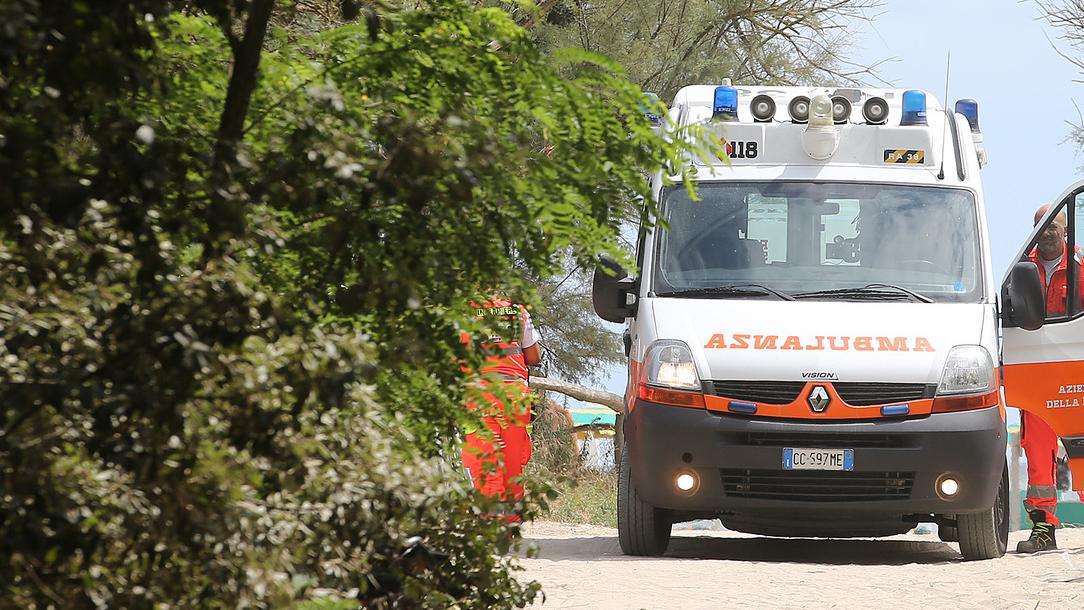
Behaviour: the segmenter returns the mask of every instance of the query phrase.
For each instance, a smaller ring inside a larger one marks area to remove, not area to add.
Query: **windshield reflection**
[[[895,287],[876,300],[916,300],[908,291],[935,302],[978,302],[983,296],[975,200],[967,190],[895,185],[779,182],[745,183],[700,183],[700,201],[692,201],[680,186],[664,193],[662,215],[669,228],[657,232],[654,284],[655,293],[756,283],[788,295],[804,294],[804,299],[871,300],[861,289],[873,283]]]

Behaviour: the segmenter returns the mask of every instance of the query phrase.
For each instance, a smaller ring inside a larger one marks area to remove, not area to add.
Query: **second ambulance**
[[[920,522],[937,522],[943,540],[958,541],[965,559],[994,558],[1006,552],[1009,504],[1004,404],[1036,411],[1062,435],[1077,483],[1084,482],[1084,325],[1080,304],[1070,297],[1060,316],[1046,317],[1045,294],[1034,264],[1021,262],[995,283],[979,171],[985,161],[976,103],[962,99],[948,112],[927,92],[916,90],[689,86],[676,94],[667,121],[670,126],[704,125],[723,141],[730,159],[690,159],[697,176],[698,198],[657,176],[653,179],[662,223],[640,230],[635,269],[627,273],[610,260],[595,275],[594,309],[606,320],[625,323],[629,362],[619,487],[619,539],[625,554],[653,555],[665,552],[674,522],[715,517],[730,529],[765,535],[835,537],[884,536],[906,532]],[[1047,222],[1067,213],[1070,243],[1075,243],[1081,183],[1071,187],[1019,252],[1023,261]],[[1070,286],[1080,279],[1070,264]]]

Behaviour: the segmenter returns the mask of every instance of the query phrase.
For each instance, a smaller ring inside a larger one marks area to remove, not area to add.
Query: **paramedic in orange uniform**
[[[1021,445],[1027,458],[1028,468],[1028,484],[1025,503],[1034,526],[1030,538],[1018,544],[1017,552],[1028,553],[1056,549],[1055,528],[1060,524],[1055,514],[1057,503],[1056,474],[1056,460],[1058,449],[1058,436],[1043,419],[1026,411],[1021,411]],[[1047,317],[1066,315],[1067,254],[1065,213],[1063,211],[1051,222],[1038,239],[1037,245],[1028,255],[1029,260],[1035,263],[1046,290]],[[1051,205],[1043,205],[1035,212],[1034,223],[1038,224],[1049,210]],[[1071,259],[1074,265],[1080,266],[1079,253]]]
[[[485,391],[482,422],[489,434],[473,431],[468,433],[462,455],[463,464],[469,472],[474,486],[485,495],[508,501],[523,499],[523,487],[512,479],[520,476],[531,455],[531,445],[527,430],[530,419],[530,405],[525,401],[513,412],[507,409],[501,400],[491,393]],[[487,356],[485,366],[481,372],[491,378],[498,377],[505,384],[504,393],[511,395],[527,393],[528,367],[540,363],[538,336],[526,308],[503,298],[495,298],[477,308],[477,315],[488,322],[489,327],[498,329],[503,335],[491,337],[485,346],[495,354]],[[468,402],[468,408],[477,409],[478,405]]]

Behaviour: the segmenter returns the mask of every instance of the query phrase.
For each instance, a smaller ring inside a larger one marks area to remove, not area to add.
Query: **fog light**
[[[684,472],[677,475],[675,479],[675,484],[678,489],[684,492],[692,491],[697,485],[697,479],[694,474],[688,472]]]
[[[951,477],[946,477],[941,480],[939,487],[942,494],[950,497],[955,495],[959,489],[959,484],[957,480]]]

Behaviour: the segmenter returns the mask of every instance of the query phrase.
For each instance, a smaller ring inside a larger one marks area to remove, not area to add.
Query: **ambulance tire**
[[[952,542],[959,542],[959,531],[957,526],[944,526],[938,525],[938,535],[940,540],[947,543]]]
[[[965,560],[980,560],[997,558],[1004,555],[1007,547],[1009,523],[1009,486],[1007,468],[1003,468],[1003,474],[994,504],[990,509],[979,513],[957,515],[959,544],[961,553]]]
[[[639,498],[632,481],[628,452],[623,450],[618,485],[617,509],[619,542],[623,554],[637,556],[661,556],[666,550],[670,540],[672,528],[672,518],[667,510],[654,507]]]

